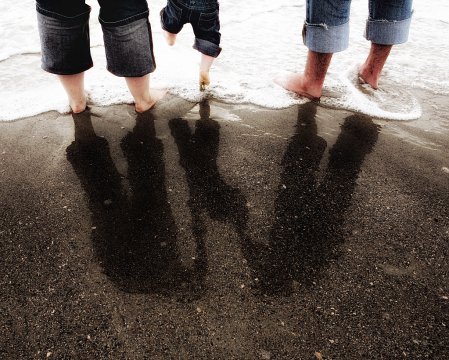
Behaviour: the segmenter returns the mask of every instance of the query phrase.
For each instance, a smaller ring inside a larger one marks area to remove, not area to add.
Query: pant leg
[[[365,33],[364,36],[369,40],[376,44],[385,45],[393,45],[403,43],[407,41],[410,28],[412,12],[412,0],[369,0],[369,18],[366,23]]]
[[[115,75],[123,77],[140,77],[152,72],[155,70],[155,61],[153,51],[153,46],[151,28],[148,18],[149,12],[146,0],[99,0],[100,10],[99,21],[102,27],[108,70]]]
[[[203,3],[199,2],[201,4],[197,4],[197,9],[193,10],[191,16],[190,20],[195,36],[195,41],[193,48],[206,55],[216,57],[220,54],[221,50],[220,46],[221,35],[219,31],[220,30],[219,11],[219,6],[218,2],[207,2]]]
[[[191,12],[184,5],[179,3],[174,0],[168,0],[166,6],[162,9],[160,13],[161,25],[162,29],[170,33],[174,34],[178,34],[182,29],[185,23],[189,21],[188,12]]]
[[[84,0],[76,0],[69,2],[65,2],[54,0],[38,0],[36,4],[38,24],[41,46],[42,58],[41,67],[48,72],[60,75],[71,75],[80,73],[88,69],[93,66],[90,50],[89,23],[90,7],[85,4]]]
[[[306,20],[303,29],[303,37],[304,43],[310,50],[321,53],[333,53],[345,50],[349,44],[349,16],[351,0],[306,0]]]

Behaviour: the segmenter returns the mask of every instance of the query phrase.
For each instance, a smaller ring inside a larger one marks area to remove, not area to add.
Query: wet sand
[[[235,106],[208,100],[196,105],[168,94],[152,111],[138,116],[131,105],[95,107],[80,115],[62,115],[52,112],[13,122],[0,122],[0,251],[0,357],[6,359],[296,359],[426,358],[441,359],[449,357],[449,280],[448,275],[449,231],[449,122],[447,97],[416,93],[424,112],[420,119],[408,122],[386,121],[310,103],[281,110],[269,110],[247,105]]]

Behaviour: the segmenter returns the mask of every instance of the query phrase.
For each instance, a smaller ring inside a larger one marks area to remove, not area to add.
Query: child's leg
[[[176,40],[177,34],[174,34],[170,33],[163,29],[163,35],[166,41],[169,46],[173,46],[174,45]]]
[[[200,74],[199,83],[201,87],[207,86],[210,85],[210,79],[209,72],[212,64],[215,58],[214,57],[203,54],[201,54]]]
[[[210,85],[210,80],[209,71],[214,60],[221,53],[220,42],[221,35],[219,31],[220,27],[218,6],[218,2],[211,1],[205,8],[200,7],[191,13],[190,21],[195,35],[195,41],[193,47],[201,53],[201,60],[199,78],[200,89],[203,90],[205,86]]]
[[[163,35],[166,41],[169,46],[173,46],[175,43],[177,35],[181,30],[185,21],[183,18],[183,13],[186,11],[168,1],[166,6],[160,11],[161,27],[162,25]]]

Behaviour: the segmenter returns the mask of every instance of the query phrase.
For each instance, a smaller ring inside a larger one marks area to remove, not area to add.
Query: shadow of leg
[[[330,156],[328,166],[315,203],[315,211],[318,216],[314,217],[313,230],[316,245],[311,253],[312,259],[305,272],[309,272],[311,276],[316,277],[329,261],[338,256],[338,249],[344,240],[341,231],[345,213],[351,204],[351,200],[354,193],[359,172],[365,158],[372,150],[377,140],[379,128],[374,124],[370,118],[362,115],[353,115],[346,118],[336,142],[329,152]]]
[[[378,128],[368,117],[356,115],[346,118],[336,142],[330,152],[329,164],[322,184],[318,185],[316,176],[322,156],[326,147],[326,142],[317,135],[317,130],[314,120],[315,115],[314,104],[310,103],[300,109],[298,120],[298,132],[292,139],[283,160],[284,170],[281,177],[282,183],[276,203],[276,220],[271,233],[269,258],[264,285],[264,291],[274,293],[291,293],[291,280],[295,280],[304,286],[311,286],[320,275],[330,260],[338,257],[338,248],[344,240],[341,231],[345,212],[350,205],[359,171],[365,157],[372,149],[377,139]]]
[[[292,137],[282,162],[284,169],[281,175],[281,180],[275,205],[275,221],[270,236],[269,250],[265,254],[264,267],[260,270],[261,288],[264,293],[291,293],[291,283],[294,279],[304,286],[310,286],[331,259],[336,257],[338,247],[343,241],[341,230],[345,212],[350,205],[358,174],[365,157],[372,149],[377,139],[378,128],[368,117],[355,115],[346,118],[336,142],[330,152],[329,164],[322,184],[318,184],[316,175],[327,144],[318,134],[315,120],[317,104],[309,103],[299,107],[298,116],[297,133]]]
[[[210,107],[206,99],[200,105],[200,119],[195,124],[195,133],[192,134],[187,121],[182,119],[171,119],[169,125],[180,154],[180,164],[185,170],[190,193],[190,198],[188,203],[193,219],[193,226],[199,252],[205,260],[204,235],[207,231],[201,214],[206,211],[212,219],[231,222],[235,227],[242,244],[245,243],[245,233],[248,215],[247,201],[239,189],[228,185],[224,182],[218,170],[217,159],[219,148],[219,134],[220,126],[217,121],[210,119]]]
[[[67,157],[80,181],[88,199],[88,205],[91,212],[92,224],[92,242],[97,258],[105,273],[119,288],[124,289],[121,279],[131,277],[132,269],[129,265],[130,261],[127,246],[128,241],[131,236],[131,228],[129,224],[130,208],[121,184],[121,176],[118,172],[112,160],[108,143],[106,139],[96,136],[93,128],[89,110],[79,114],[72,114],[75,130],[75,141],[66,149]]]
[[[163,145],[161,140],[156,137],[154,121],[150,110],[137,116],[135,128],[120,143],[128,162],[128,177],[132,191],[131,200],[132,205],[131,220],[133,235],[131,250],[135,253],[134,262],[135,270],[133,279],[131,283],[135,290],[142,292],[157,291],[195,291],[189,286],[192,282],[192,274],[180,263],[179,250],[176,244],[177,230],[168,200],[165,179],[166,174],[163,156]]]
[[[189,285],[192,275],[180,264],[176,240],[177,231],[168,201],[165,185],[165,168],[163,160],[163,147],[161,141],[155,137],[154,122],[149,112],[137,116],[135,129],[122,140],[121,145],[129,165],[128,175],[132,190],[131,202],[125,194],[121,182],[121,176],[113,163],[107,141],[95,134],[89,112],[73,115],[75,127],[75,140],[67,149],[67,158],[74,169],[88,198],[88,204],[92,214],[92,243],[99,262],[108,278],[121,290],[132,293],[149,293],[158,292],[170,295],[180,290],[182,297],[192,289]]]
[[[316,216],[314,202],[317,195],[317,174],[322,157],[327,145],[326,141],[317,135],[318,131],[315,120],[317,104],[311,102],[298,107],[298,117],[296,133],[291,139],[283,158],[282,163],[284,169],[281,175],[281,180],[278,190],[278,195],[275,201],[275,220],[270,236],[269,249],[265,256],[264,266],[261,270],[259,277],[261,284],[261,290],[265,293],[282,293],[289,294],[291,290],[291,283],[297,271],[297,266],[305,262],[310,253],[309,249],[313,244],[310,237],[310,224]]]

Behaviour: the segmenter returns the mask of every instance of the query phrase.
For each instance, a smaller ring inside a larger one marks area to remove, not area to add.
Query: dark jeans
[[[42,68],[49,72],[60,75],[70,75],[83,72],[93,66],[90,50],[89,23],[90,7],[82,0],[61,1],[53,0],[38,0],[36,4],[42,53]],[[100,8],[99,20],[103,31],[108,70],[115,75],[125,77],[140,77],[154,71],[155,65],[153,50],[151,29],[148,19],[148,6],[146,0],[99,0]]]
[[[195,36],[194,50],[195,49],[208,56],[217,57],[221,50],[219,46],[220,40],[219,3],[215,0],[168,0],[167,5],[161,12],[161,22],[162,28],[168,32],[175,34],[179,33],[186,23],[191,23]]]

